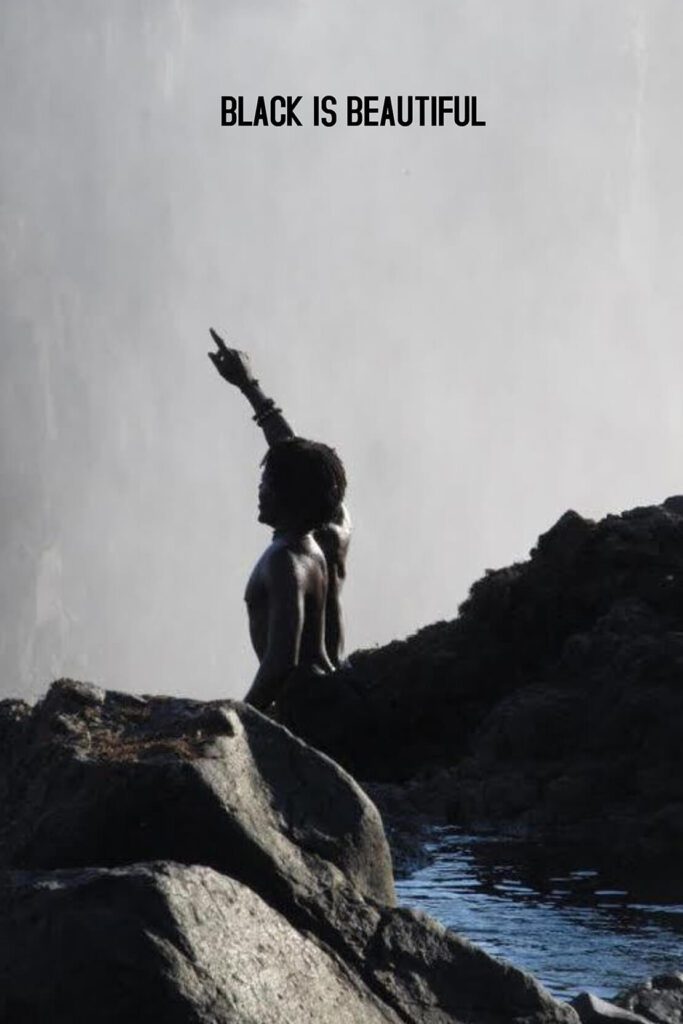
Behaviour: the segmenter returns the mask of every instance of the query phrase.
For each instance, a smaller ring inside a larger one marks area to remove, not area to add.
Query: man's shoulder
[[[337,512],[331,521],[329,526],[334,526],[340,534],[350,535],[352,528],[352,521],[347,506],[342,503],[338,508]]]
[[[316,529],[315,534],[316,539],[328,558],[344,557],[350,541],[352,529],[351,519],[345,506],[342,506],[340,513],[336,518]]]
[[[323,524],[315,530],[316,537],[320,535],[334,539],[339,543],[347,542],[350,537],[352,530],[352,523],[347,507],[342,504],[334,517],[327,522]]]
[[[285,569],[289,566],[294,564],[296,556],[294,545],[282,539],[277,539],[272,541],[261,557],[261,565],[264,570]]]
[[[294,541],[283,539],[275,540],[264,553],[261,560],[263,572],[269,577],[299,575],[309,565],[311,561],[324,563],[324,555],[314,536],[311,534],[304,538]]]

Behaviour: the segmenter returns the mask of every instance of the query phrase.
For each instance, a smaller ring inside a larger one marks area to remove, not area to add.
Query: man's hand
[[[247,354],[238,350],[228,348],[221,337],[210,327],[210,333],[217,347],[217,351],[207,353],[220,375],[228,382],[242,389],[255,381],[251,368],[249,358]]]
[[[207,353],[220,375],[227,381],[240,389],[254,411],[254,420],[262,430],[269,445],[293,437],[295,433],[272,399],[265,396],[260,387],[258,381],[253,375],[248,355],[236,349],[228,348],[216,331],[210,328],[210,333],[218,351]]]

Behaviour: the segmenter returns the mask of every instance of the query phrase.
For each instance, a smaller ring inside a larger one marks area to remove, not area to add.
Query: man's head
[[[346,478],[343,465],[336,452],[325,444],[296,437],[278,442],[270,448],[262,462],[263,470],[259,494],[259,520],[272,526],[308,530],[315,529],[334,519],[343,500],[346,488]]]

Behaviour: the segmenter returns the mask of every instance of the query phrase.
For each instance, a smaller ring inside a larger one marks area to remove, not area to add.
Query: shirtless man
[[[344,635],[340,599],[351,529],[350,519],[343,503],[346,481],[343,467],[336,453],[326,445],[296,437],[279,408],[262,392],[245,353],[228,348],[217,333],[209,329],[218,350],[208,354],[222,378],[240,389],[254,409],[254,420],[262,429],[270,447],[265,457],[259,493],[259,521],[273,527],[273,539],[251,573],[245,596],[248,610],[250,634],[260,665],[245,701],[264,711],[277,697],[284,682],[296,668],[315,674],[331,672],[343,658]]]

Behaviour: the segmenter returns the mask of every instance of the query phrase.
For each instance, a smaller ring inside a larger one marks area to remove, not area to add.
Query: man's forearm
[[[254,379],[240,388],[254,410],[254,420],[262,429],[269,446],[279,441],[295,437],[294,431],[284,417],[281,410],[274,401],[266,396],[261,389],[258,380]]]
[[[258,380],[253,374],[248,355],[240,350],[227,347],[224,341],[214,329],[210,327],[209,331],[217,347],[216,351],[207,353],[222,378],[242,391],[254,410],[254,419],[263,431],[269,445],[295,436],[292,429],[273,400],[267,397],[260,388]]]

